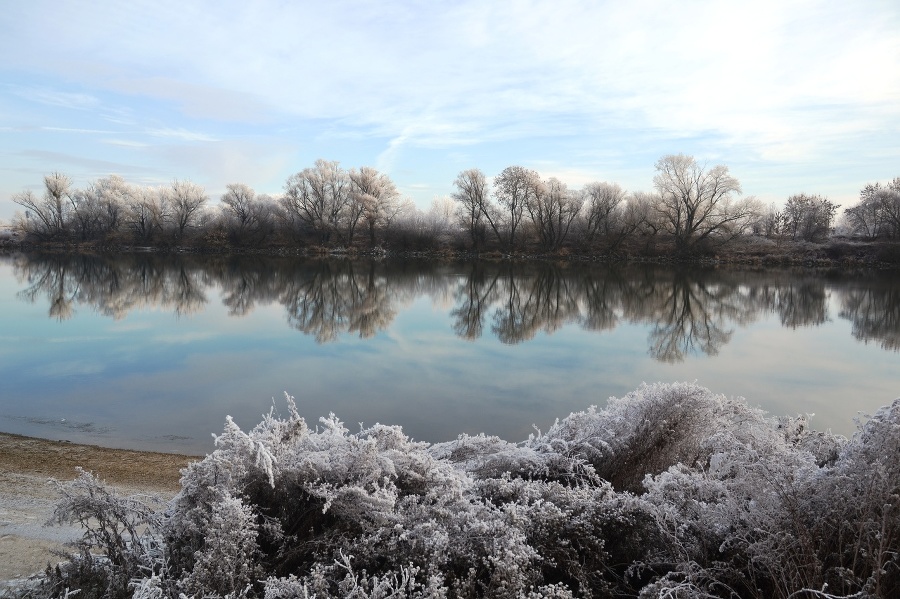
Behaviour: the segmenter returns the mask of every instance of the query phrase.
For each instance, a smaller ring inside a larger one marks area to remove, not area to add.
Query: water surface
[[[727,395],[738,395],[776,415],[814,413],[813,426],[849,435],[855,430],[854,415],[873,411],[900,395],[900,292],[896,273],[641,266],[617,267],[540,263],[315,260],[139,254],[114,257],[23,255],[0,260],[0,431],[128,448],[206,453],[228,413],[243,427],[252,427],[269,408],[285,411],[284,391],[296,397],[300,411],[310,422],[333,411],[353,429],[360,423],[400,424],[413,438],[435,442],[482,431],[516,441],[570,413],[627,393],[642,382],[692,380]]]

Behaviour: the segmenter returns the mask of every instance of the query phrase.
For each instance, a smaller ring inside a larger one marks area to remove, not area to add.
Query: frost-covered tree
[[[244,184],[233,183],[226,186],[227,191],[220,200],[225,226],[232,241],[236,243],[246,243],[259,244],[265,241],[272,232],[274,225],[275,203],[270,197],[265,195],[257,196],[252,188]]]
[[[770,238],[775,238],[782,235],[785,227],[784,222],[784,212],[778,208],[775,204],[770,204],[753,224],[752,227],[754,234]]]
[[[370,245],[375,246],[377,241],[376,237],[378,230],[388,228],[401,211],[400,195],[394,183],[386,174],[382,173],[371,167],[362,167],[358,170],[352,169],[348,175],[352,185],[351,197],[361,212],[363,221],[367,230]]]
[[[25,218],[16,224],[27,234],[41,240],[59,240],[67,237],[69,233],[68,228],[71,215],[75,205],[71,178],[61,173],[55,172],[44,177],[44,193],[40,198],[29,190],[12,196],[12,201],[26,209]]]
[[[170,210],[169,195],[161,188],[145,187],[134,191],[130,196],[123,215],[123,224],[134,240],[143,243],[150,243],[157,240],[164,232],[170,216]]]
[[[86,189],[74,191],[73,197],[74,209],[71,217],[73,233],[82,241],[109,237],[118,232],[124,221],[124,214],[136,190],[116,174],[90,183]]]
[[[788,198],[782,213],[784,231],[791,239],[807,241],[821,241],[828,237],[837,210],[837,206],[822,196],[803,194],[795,194]]]
[[[752,197],[740,199],[734,197],[741,193],[741,187],[737,179],[730,174],[727,166],[719,165],[707,169],[690,156],[680,154],[664,156],[657,161],[654,185],[659,195],[657,210],[666,231],[673,236],[678,252],[687,251],[707,239],[728,239],[746,230],[760,211],[759,203]]]
[[[313,167],[307,168],[293,175],[287,180],[281,202],[288,225],[297,230],[306,230],[316,234],[321,242],[328,243],[344,229],[344,223],[351,208],[351,183],[347,173],[340,166],[338,162],[318,159]],[[359,211],[353,211],[358,220]]]
[[[844,217],[852,233],[870,239],[874,239],[880,236],[895,239],[900,238],[900,176],[884,186],[880,183],[868,184],[860,193],[860,202],[844,210]]]
[[[176,180],[171,186],[162,190],[169,208],[169,221],[171,229],[171,235],[176,242],[184,239],[188,231],[199,224],[203,208],[209,199],[202,187],[189,181]]]

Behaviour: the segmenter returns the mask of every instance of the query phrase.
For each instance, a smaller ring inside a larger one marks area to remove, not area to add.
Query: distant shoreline
[[[585,263],[632,263],[685,264],[762,267],[794,266],[816,268],[900,268],[900,243],[884,241],[864,241],[846,238],[834,238],[822,243],[784,240],[774,241],[762,238],[744,238],[725,245],[708,247],[690,254],[678,255],[669,244],[658,242],[650,246],[634,244],[611,251],[598,250],[582,251],[572,248],[565,248],[556,252],[544,253],[523,249],[504,251],[496,249],[478,250],[458,248],[399,249],[387,247],[284,245],[269,245],[257,247],[222,244],[147,245],[115,244],[96,242],[75,243],[51,242],[0,241],[0,255],[35,252],[73,254],[85,253],[102,255],[134,253],[217,255],[237,255],[318,258],[388,258],[442,260],[543,261]]]

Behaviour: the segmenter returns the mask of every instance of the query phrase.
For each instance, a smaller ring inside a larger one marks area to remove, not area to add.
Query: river
[[[354,431],[360,424],[398,424],[414,439],[435,442],[481,432],[516,441],[570,413],[627,393],[644,381],[694,381],[729,396],[737,395],[775,415],[813,414],[812,427],[852,435],[855,417],[873,411],[900,395],[900,281],[896,272],[753,269],[647,265],[615,266],[541,262],[354,260],[142,254],[107,256],[21,254],[0,259],[0,431],[114,447],[204,454],[213,448],[211,433],[220,433],[226,414],[244,428],[252,427],[269,409],[286,412],[285,392],[295,397],[300,413],[311,423],[333,411]]]

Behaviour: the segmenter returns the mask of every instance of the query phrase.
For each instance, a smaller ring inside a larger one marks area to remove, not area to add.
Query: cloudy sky
[[[476,166],[490,176],[515,163],[578,186],[597,180],[615,181],[630,190],[650,190],[657,158],[683,152],[710,164],[727,164],[747,193],[775,203],[797,192],[819,193],[848,206],[864,184],[900,176],[900,4],[896,0],[707,2],[677,1],[401,1],[331,0],[327,2],[138,0],[77,2],[31,0],[5,3],[0,20],[0,219],[9,219],[17,208],[10,196],[27,188],[39,189],[43,175],[56,170],[69,174],[78,186],[114,172],[138,184],[160,184],[187,178],[203,185],[217,199],[229,182],[245,182],[260,192],[277,194],[288,176],[323,157],[347,167],[373,166],[387,173],[422,208],[450,192],[458,171]]]

